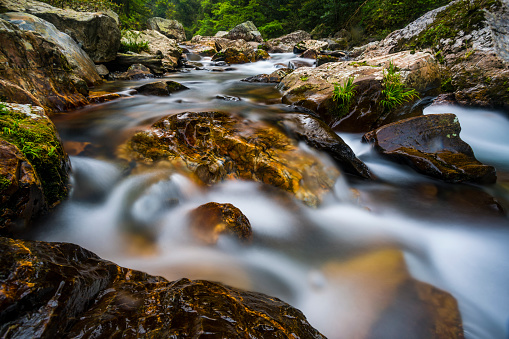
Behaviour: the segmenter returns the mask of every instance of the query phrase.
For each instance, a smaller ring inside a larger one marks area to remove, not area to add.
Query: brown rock
[[[224,39],[216,42],[217,48],[220,51],[213,55],[212,60],[222,60],[229,64],[237,64],[248,63],[257,61],[257,55],[254,50],[252,46],[245,41],[241,39],[237,40],[230,40]]]
[[[249,241],[252,237],[252,232],[250,223],[246,216],[237,208],[231,204],[227,203],[223,204],[212,202],[200,206],[189,212],[190,227],[196,238],[205,243],[210,244],[215,244],[222,233],[229,234],[237,237],[243,241]]]
[[[147,26],[150,30],[154,30],[159,32],[163,34],[167,37],[179,41],[186,41],[186,36],[184,28],[182,24],[176,20],[172,20],[158,17],[154,17],[147,20]]]
[[[376,150],[389,158],[399,162],[406,163],[419,172],[448,182],[461,182],[494,183],[496,179],[496,172],[492,166],[484,165],[475,159],[474,153],[469,145],[462,141],[459,135],[461,129],[457,117],[453,114],[433,114],[424,116],[406,119],[398,122],[386,125],[364,135],[363,140],[374,144]]]
[[[162,75],[165,73],[165,69],[163,65],[163,54],[154,55],[132,54],[125,54],[119,53],[114,61],[106,64],[109,70],[119,72],[125,72],[134,65],[142,65],[150,70],[150,72],[156,75]]]
[[[113,79],[120,80],[135,80],[147,78],[153,78],[154,76],[150,71],[150,69],[145,66],[141,64],[133,64],[133,65],[129,67],[127,71],[122,73],[111,73],[110,75]]]
[[[280,68],[270,74],[271,75],[265,74],[261,74],[243,79],[240,81],[249,82],[273,83],[280,83],[283,78],[287,75],[291,73],[293,70],[288,68]]]
[[[101,91],[93,91],[89,92],[88,100],[92,103],[101,103],[111,101],[117,99],[121,97],[121,95],[117,93],[112,93]]]
[[[177,168],[191,172],[201,183],[212,184],[227,179],[235,179],[252,180],[271,185],[292,193],[300,200],[312,206],[319,204],[324,194],[329,192],[339,174],[335,168],[326,166],[317,158],[300,150],[294,141],[275,128],[260,121],[252,121],[230,114],[218,112],[205,112],[201,113],[187,112],[163,118],[154,124],[150,130],[138,133],[125,145],[123,157],[134,159],[149,164],[161,160],[167,160]]]
[[[160,81],[152,83],[146,84],[135,88],[136,91],[141,94],[146,95],[164,96],[168,96],[173,93],[180,91],[189,89],[189,88],[177,82],[173,81]]]
[[[8,333],[13,337],[54,338],[99,337],[103,338],[124,337],[170,337],[193,338],[207,336],[221,338],[239,338],[243,337],[264,338],[285,338],[295,336],[302,338],[325,338],[316,330],[310,326],[301,312],[278,299],[258,293],[244,291],[208,281],[191,281],[186,279],[170,282],[162,278],[117,266],[76,245],[64,243],[33,242],[0,238],[0,318],[0,333]]]
[[[305,31],[299,30],[278,38],[268,40],[267,42],[268,48],[268,52],[273,53],[288,53],[293,51],[293,46],[300,42],[300,41],[307,40],[311,39],[311,35]]]
[[[167,70],[173,70],[179,66],[179,60],[182,55],[182,49],[178,45],[177,40],[171,39],[159,32],[154,30],[147,30],[139,32],[140,39],[144,41],[148,41],[149,54],[156,55],[161,52],[163,57],[162,62],[163,67]]]
[[[235,40],[241,39],[245,41],[250,41],[263,42],[263,39],[260,33],[256,27],[251,21],[247,21],[236,26],[229,31],[224,37],[228,39]]]
[[[0,78],[0,96],[5,102],[9,102],[23,104],[30,104],[36,106],[43,106],[36,97],[29,92],[19,86],[8,81],[2,80]]]

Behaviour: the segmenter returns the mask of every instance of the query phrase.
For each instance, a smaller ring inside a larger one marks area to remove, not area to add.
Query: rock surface
[[[0,235],[11,235],[18,234],[26,229],[34,219],[63,200],[67,196],[69,188],[68,181],[70,166],[69,160],[61,144],[54,125],[45,114],[42,108],[29,105],[7,104],[2,104],[0,108],[0,202]]]
[[[148,78],[152,78],[155,76],[151,73],[150,69],[141,64],[133,64],[128,68],[126,72],[120,72],[112,73],[111,72],[110,77],[115,80],[136,80]]]
[[[318,113],[324,121],[336,131],[353,132],[365,132],[394,121],[421,113],[412,111],[407,105],[386,114],[380,104],[382,87],[381,82],[384,70],[390,62],[397,66],[403,81],[406,85],[417,90],[422,95],[429,93],[440,86],[440,74],[430,54],[421,52],[412,53],[408,51],[354,62],[346,62],[328,63],[315,68],[302,67],[285,77],[277,87],[284,91],[282,101],[286,104],[301,106]],[[350,77],[354,77],[355,94],[348,110],[344,115],[338,115],[336,105],[332,98],[335,83],[342,84]]]
[[[294,141],[275,128],[260,121],[253,121],[230,114],[218,112],[206,112],[200,113],[186,112],[164,118],[154,124],[148,131],[135,134],[124,147],[122,156],[130,160],[135,160],[150,165],[157,161],[168,161],[178,170],[189,173],[201,182],[207,184],[213,184],[228,179],[252,180],[276,187],[294,194],[296,198],[312,206],[318,205],[325,194],[329,193],[339,174],[333,166],[328,166],[318,158],[299,149]]]
[[[270,74],[261,74],[249,77],[241,80],[242,81],[247,82],[272,83],[280,83],[281,81],[286,75],[290,74],[294,70],[287,68],[280,68]]]
[[[146,30],[140,32],[140,39],[144,41],[148,41],[149,54],[156,55],[161,52],[163,56],[162,62],[163,66],[166,70],[173,70],[180,65],[179,60],[182,55],[182,49],[178,45],[177,40],[169,38],[157,31],[153,30]]]
[[[244,40],[240,39],[236,40],[226,40],[216,41],[217,50],[220,51],[213,55],[212,60],[220,60],[224,61],[229,64],[238,64],[254,62],[260,59],[256,59],[258,57],[253,47]]]
[[[55,25],[58,30],[67,34],[77,42],[95,63],[101,63],[113,60],[120,46],[121,35],[117,23],[113,17],[102,13],[98,13],[78,12],[73,10],[56,8],[42,2],[31,0],[15,1],[17,0],[1,0],[0,7],[4,11],[24,12],[34,15]]]
[[[248,241],[252,239],[252,231],[250,223],[246,216],[236,207],[228,203],[222,204],[214,202],[210,202],[194,209],[189,212],[189,225],[194,236],[201,241],[208,244],[215,244],[221,234],[228,234],[238,238],[243,241]]]
[[[227,33],[224,37],[225,38],[233,40],[243,39],[245,41],[250,41],[263,42],[263,38],[262,38],[261,34],[256,27],[251,21],[247,21],[236,26]]]
[[[119,53],[114,61],[106,64],[110,71],[122,72],[126,71],[134,65],[140,64],[149,69],[152,74],[157,75],[162,75],[165,73],[165,69],[163,65],[163,54],[156,55],[134,54],[127,54]]]
[[[186,41],[186,36],[184,28],[182,24],[176,20],[165,19],[158,17],[154,17],[147,20],[147,25],[148,29],[157,31],[161,33],[170,39],[174,39],[178,41]]]
[[[46,24],[49,30],[52,26],[55,33],[49,34],[47,38],[28,29],[27,31],[21,29],[0,17],[0,79],[9,83],[7,87],[11,89],[21,87],[24,91],[20,96],[21,102],[26,103],[28,98],[27,92],[37,99],[43,107],[53,110],[60,111],[81,106],[87,103],[86,96],[88,92],[87,83],[101,80],[95,69],[94,65],[86,55],[82,56],[89,61],[83,64],[67,52],[70,47],[79,54],[80,48],[67,35],[59,33],[50,23]],[[55,41],[60,38],[65,39],[65,46],[59,46]],[[35,21],[41,20],[31,16]]]
[[[368,142],[373,143],[376,150],[391,159],[400,162],[406,163],[419,172],[448,182],[472,182],[488,184],[496,182],[496,171],[492,166],[484,165],[475,159],[474,153],[469,145],[462,141],[459,135],[461,128],[457,118],[454,114],[433,114],[424,116],[406,119],[398,122],[386,125],[364,135],[363,139]]]
[[[324,338],[319,332],[310,326],[301,312],[278,299],[258,293],[249,292],[206,281],[191,281],[186,279],[170,282],[162,278],[117,266],[76,245],[64,243],[33,242],[0,238],[0,310],[0,332],[1,336],[43,338],[56,337],[65,338],[88,337],[182,337],[191,338],[207,336],[222,338],[252,337],[257,338],[283,338],[295,336],[302,338]]]
[[[177,82],[173,81],[160,81],[156,82],[147,84],[134,88],[139,94],[147,95],[164,96],[168,96],[172,93],[180,91],[189,89],[189,88]]]
[[[278,38],[268,40],[266,44],[268,45],[268,52],[273,53],[289,53],[293,51],[293,47],[298,43],[302,41],[311,39],[311,35],[303,30],[300,30],[293,32]]]

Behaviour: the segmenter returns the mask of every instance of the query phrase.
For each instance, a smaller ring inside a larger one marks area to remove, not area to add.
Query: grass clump
[[[332,95],[332,99],[336,104],[334,110],[336,117],[341,117],[345,116],[349,112],[353,99],[355,95],[355,89],[357,85],[353,83],[354,79],[353,77],[349,77],[342,85],[337,84],[339,83],[334,83],[334,89]]]
[[[67,196],[68,192],[67,184],[68,180],[67,166],[65,153],[52,124],[49,120],[42,118],[38,118],[19,112],[13,111],[4,104],[0,102],[0,137],[10,143],[16,145],[33,167],[40,179],[43,191],[47,201],[50,206],[60,201]]]
[[[381,106],[387,111],[391,110],[402,104],[411,100],[418,99],[419,96],[416,90],[411,88],[407,88],[402,81],[400,73],[399,74],[398,69],[391,61],[388,68],[384,72],[382,83],[382,98],[380,102]]]
[[[121,53],[130,52],[139,53],[143,51],[149,52],[149,41],[143,40],[141,36],[141,32],[134,31],[130,30],[122,30],[122,36],[120,50]]]

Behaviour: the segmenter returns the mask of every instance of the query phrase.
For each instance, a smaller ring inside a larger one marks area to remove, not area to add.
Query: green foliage
[[[64,158],[64,151],[55,133],[54,127],[50,122],[37,120],[27,115],[9,110],[4,104],[0,104],[0,138],[1,138],[17,146],[34,168],[41,180],[42,187],[47,200],[50,205],[62,199],[67,193],[67,175],[61,164]]]
[[[122,37],[120,49],[120,52],[130,52],[139,53],[143,51],[149,51],[149,42],[141,38],[141,33],[139,32],[128,30],[122,30]]]
[[[384,74],[382,82],[382,93],[383,99],[379,102],[385,111],[389,111],[399,106],[405,102],[419,98],[418,94],[415,89],[408,88],[403,84],[401,80],[401,76],[398,71],[397,67],[390,61],[388,69],[384,70]]]
[[[351,105],[356,92],[355,93],[355,89],[357,85],[353,83],[354,79],[353,77],[349,77],[341,86],[337,83],[333,83],[334,87],[332,96],[332,100],[336,103],[336,107],[334,109],[334,113],[339,117],[341,117],[348,114]]]
[[[300,79],[302,81],[306,81],[310,78],[307,76],[301,76]]]

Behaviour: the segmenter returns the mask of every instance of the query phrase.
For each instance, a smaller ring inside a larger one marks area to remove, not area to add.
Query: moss
[[[310,84],[306,84],[301,86],[300,86],[292,90],[292,93],[295,94],[300,94],[304,93],[309,90],[314,88],[314,86]]]
[[[68,192],[67,184],[68,180],[67,167],[65,163],[66,155],[60,142],[53,126],[49,120],[37,119],[19,112],[14,112],[4,107],[0,111],[0,138],[1,138],[17,146],[34,168],[40,179],[44,194],[50,206],[60,201],[67,196]]]
[[[0,179],[0,192],[4,191],[6,189],[10,186],[11,182],[11,181],[6,178],[7,177],[1,176]]]

